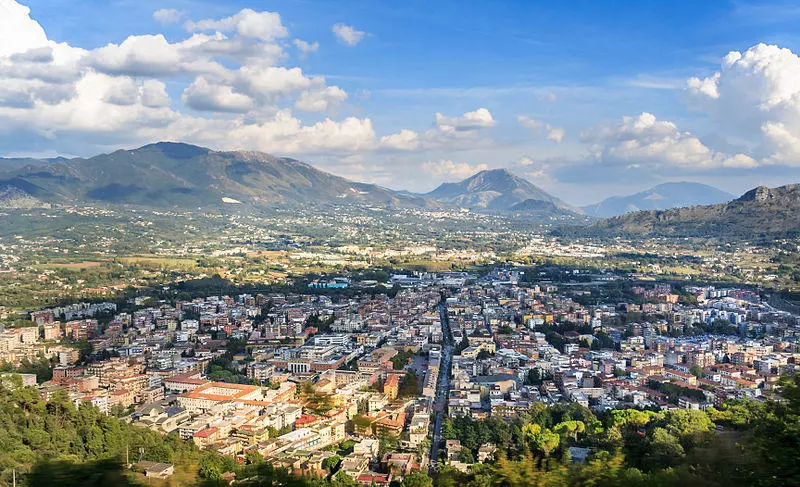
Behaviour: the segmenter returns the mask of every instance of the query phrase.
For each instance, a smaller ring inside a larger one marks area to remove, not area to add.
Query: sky
[[[444,181],[458,181],[482,169],[507,168],[570,203],[582,206],[616,194],[630,194],[666,181],[699,181],[738,195],[759,184],[771,186],[800,182],[800,5],[792,2],[684,1],[535,1],[419,0],[395,1],[289,0],[245,1],[175,0],[0,0],[0,157],[88,156],[163,140],[188,142],[219,150],[252,150],[296,158],[335,174],[396,189],[428,192]]]

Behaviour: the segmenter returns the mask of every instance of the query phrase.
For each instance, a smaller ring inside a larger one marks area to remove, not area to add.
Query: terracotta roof
[[[219,431],[218,428],[214,427],[210,427],[203,429],[194,433],[193,437],[207,438],[211,437],[214,434]]]

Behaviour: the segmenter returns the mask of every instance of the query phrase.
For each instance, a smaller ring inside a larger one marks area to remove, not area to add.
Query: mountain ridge
[[[434,199],[445,204],[473,209],[492,210],[510,210],[515,206],[527,200],[542,201],[552,203],[556,208],[564,210],[573,210],[570,206],[561,200],[551,195],[532,183],[514,174],[506,168],[481,171],[461,181],[453,183],[443,183],[434,190],[423,195],[428,198]]]
[[[586,214],[595,217],[606,218],[642,210],[664,210],[681,207],[716,204],[734,200],[735,196],[708,185],[700,183],[683,181],[663,183],[631,195],[621,196],[612,196],[594,204],[582,207]]]
[[[162,207],[222,206],[237,201],[246,204],[263,205],[346,202],[421,207],[439,207],[438,203],[422,197],[404,194],[373,184],[357,182],[331,174],[294,159],[251,151],[218,151],[179,142],[159,142],[132,149],[122,149],[88,158],[78,158],[59,161],[44,165],[30,165],[0,174],[0,186],[16,188],[37,199],[50,202],[79,202],[84,201]]]
[[[745,193],[740,197],[730,202],[713,205],[696,206],[665,210],[651,210],[625,214],[599,221],[585,230],[612,235],[662,236],[683,237],[725,237],[748,238],[790,236],[800,235],[800,220],[796,217],[800,209],[800,184],[790,184],[774,188],[759,186]]]

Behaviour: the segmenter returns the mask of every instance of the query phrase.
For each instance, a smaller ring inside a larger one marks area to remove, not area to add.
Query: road
[[[429,473],[434,473],[438,468],[438,460],[442,442],[441,433],[442,424],[446,410],[450,389],[453,343],[453,339],[449,325],[446,306],[443,302],[439,307],[443,333],[443,341],[442,354],[440,363],[439,378],[436,394],[433,406],[435,416],[431,444]]]

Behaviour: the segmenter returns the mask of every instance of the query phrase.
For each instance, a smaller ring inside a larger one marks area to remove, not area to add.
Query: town
[[[64,393],[76,406],[88,402],[103,412],[163,434],[172,434],[243,463],[255,457],[298,474],[346,475],[359,485],[387,485],[420,471],[434,473],[445,466],[466,472],[473,464],[493,460],[498,447],[488,441],[472,449],[453,433],[453,420],[514,419],[542,405],[571,404],[599,412],[630,409],[660,411],[706,410],[736,399],[760,401],[775,398],[780,376],[797,372],[799,316],[770,306],[755,288],[680,284],[572,269],[560,270],[562,276],[504,264],[479,277],[466,272],[419,272],[390,275],[381,293],[347,277],[331,275],[309,283],[307,292],[212,295],[172,300],[143,295],[124,302],[84,302],[29,312],[32,325],[4,329],[0,334],[0,356],[6,385],[18,374],[22,385],[36,387],[44,400]],[[175,465],[141,460],[137,465],[147,476],[170,478]],[[586,458],[590,450],[567,444],[573,462]]]

